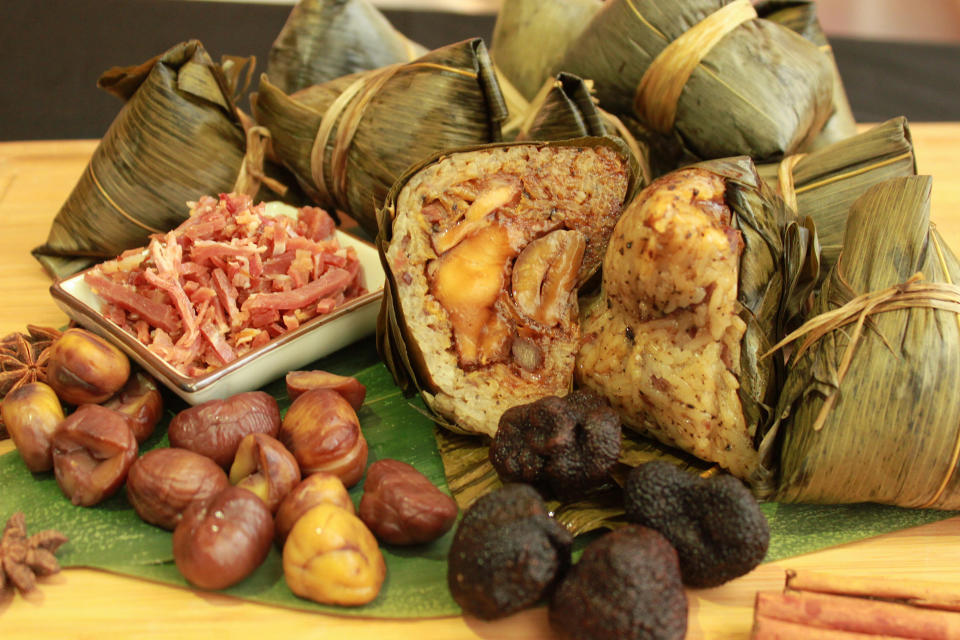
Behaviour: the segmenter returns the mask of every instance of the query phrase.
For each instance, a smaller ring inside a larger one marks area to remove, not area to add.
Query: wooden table
[[[415,637],[419,640],[469,638],[551,639],[544,609],[528,610],[492,624],[461,617],[415,620],[385,620],[321,615],[266,606],[210,593],[165,586],[95,570],[69,569],[42,581],[39,593],[27,599],[8,590],[0,596],[0,636],[65,638],[198,637],[340,638],[381,640],[386,637]],[[23,329],[27,322],[58,327],[68,321],[47,295],[50,281],[28,251],[45,240],[48,225],[86,165],[96,141],[73,141],[0,143],[0,335]],[[957,582],[960,571],[960,516],[955,518],[761,566],[751,573],[716,589],[690,591],[689,639],[744,639],[749,637],[754,593],[760,589],[781,589],[785,567],[805,568],[845,575],[873,575]],[[960,146],[960,123],[912,125],[920,172],[934,175],[932,217],[952,248],[960,250],[960,184],[955,155]],[[0,454],[12,450],[12,443],[3,440]]]

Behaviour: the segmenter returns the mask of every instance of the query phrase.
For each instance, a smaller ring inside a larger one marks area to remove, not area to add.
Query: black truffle
[[[490,450],[490,460],[503,482],[522,482],[531,484],[547,493],[563,499],[575,499],[605,483],[619,456],[621,441],[621,426],[619,417],[604,399],[587,390],[578,390],[565,397],[549,396],[529,404],[512,407],[503,413]]]
[[[680,575],[676,551],[660,533],[646,527],[631,525],[603,535],[588,545],[579,561],[568,573],[554,593],[549,606],[549,621],[554,631],[565,640],[678,640],[685,636],[687,624],[687,602]]]
[[[726,474],[703,479],[666,462],[653,461],[634,468],[628,475],[625,487],[625,507],[627,520],[655,529],[665,536],[677,550],[683,582],[690,587],[714,587],[749,572],[763,560],[769,545],[769,525],[756,500],[747,487],[734,477]]]
[[[476,501],[465,513],[454,536],[448,559],[448,583],[452,596],[465,612],[484,619],[496,619],[533,605],[548,595],[569,566],[572,541],[572,535],[550,516],[542,499],[535,489],[527,485],[508,484]]]

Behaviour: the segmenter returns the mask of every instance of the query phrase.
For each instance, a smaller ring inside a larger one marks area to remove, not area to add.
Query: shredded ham
[[[338,246],[333,219],[317,207],[300,208],[297,219],[265,215],[263,204],[254,205],[248,196],[222,193],[218,199],[206,195],[193,205],[189,219],[168,234],[153,236],[146,250],[128,251],[88,272],[84,278],[94,292],[106,301],[103,314],[131,333],[148,348],[184,374],[196,376],[220,367],[316,316],[328,313],[344,302],[365,293],[355,251]]]

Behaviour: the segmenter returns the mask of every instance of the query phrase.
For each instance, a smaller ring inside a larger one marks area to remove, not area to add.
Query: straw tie
[[[269,177],[264,173],[263,166],[268,147],[271,139],[271,135],[268,129],[262,126],[252,126],[246,129],[246,151],[232,190],[237,193],[243,193],[255,197],[262,183],[282,197],[286,194],[287,187],[279,181]]]
[[[422,68],[431,68],[476,78],[476,74],[452,67],[428,62],[398,63],[361,76],[346,88],[329,107],[323,116],[312,147],[310,159],[313,182],[322,201],[342,210],[346,210],[347,155],[366,109],[384,85],[400,71]],[[329,162],[330,184],[328,184],[326,150],[332,136],[333,142]],[[332,135],[336,127],[336,136]]]
[[[777,173],[778,181],[778,189],[781,196],[785,202],[793,211],[798,212],[797,190],[796,190],[793,171],[797,164],[805,158],[807,154],[795,154],[786,157],[780,162]]]
[[[642,77],[634,97],[634,111],[649,125],[658,132],[665,134],[670,132],[674,124],[679,98],[690,76],[703,59],[721,39],[743,23],[759,17],[750,0],[736,0],[703,19],[664,48],[655,58]]]

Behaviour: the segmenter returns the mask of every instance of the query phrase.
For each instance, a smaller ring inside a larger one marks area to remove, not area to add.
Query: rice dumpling
[[[257,121],[271,131],[274,151],[316,202],[328,210],[341,210],[353,217],[369,234],[376,234],[376,212],[393,184],[408,167],[436,153],[468,145],[500,140],[500,125],[508,115],[484,44],[479,38],[439,48],[410,63],[350,75],[288,95],[262,76],[253,111]]]
[[[789,156],[778,164],[758,166],[758,171],[768,184],[775,187],[788,204],[802,216],[809,216],[815,224],[821,249],[821,278],[825,277],[840,255],[850,206],[871,186],[892,178],[916,175],[916,162],[907,119],[899,116],[853,137],[845,139],[811,153]]]
[[[366,0],[300,0],[293,8],[270,50],[266,72],[274,86],[288,94],[313,85],[323,83],[349,74],[414,60],[427,52],[426,48],[411,41],[394,28],[380,11]]]
[[[125,100],[125,104],[98,145],[84,173],[53,221],[46,243],[32,252],[50,274],[60,278],[131,248],[145,245],[150,234],[163,232],[176,226],[187,217],[186,203],[206,194],[232,191],[245,157],[246,136],[232,98],[232,89],[221,66],[213,62],[199,41],[188,41],[175,46],[163,54],[137,66],[111,69],[100,78],[99,86]]]
[[[490,47],[492,57],[497,66],[527,100],[532,100],[549,77],[555,74],[551,71],[562,59],[568,46],[582,31],[591,18],[603,5],[603,0],[569,0],[562,2],[544,2],[540,0],[504,0],[498,12]]]
[[[615,227],[604,258],[601,295],[582,310],[580,350],[576,362],[576,382],[608,398],[625,425],[724,468],[740,478],[748,478],[760,461],[756,444],[769,425],[780,382],[780,361],[760,357],[775,343],[784,321],[780,300],[806,296],[813,282],[804,277],[810,253],[789,245],[811,241],[807,234],[795,232],[799,223],[757,175],[748,158],[706,162],[659,177],[633,200]]]
[[[377,331],[377,348],[401,389],[418,392],[444,425],[461,432],[493,435],[505,409],[550,395],[565,395],[572,386],[574,355],[579,344],[577,290],[599,266],[610,232],[633,188],[635,168],[621,142],[608,138],[584,138],[560,142],[496,145],[449,153],[414,170],[396,184],[379,216],[381,230],[377,241],[388,278]]]
[[[780,24],[797,33],[814,44],[830,58],[834,77],[832,114],[818,136],[798,151],[812,151],[857,134],[856,123],[847,96],[845,88],[830,45],[817,16],[816,2],[812,0],[764,0],[756,5],[757,12],[760,17]]]
[[[832,111],[833,72],[829,58],[813,44],[781,25],[759,18],[749,0],[694,0],[666,4],[652,0],[608,0],[573,44],[556,71],[567,71],[595,82],[601,107],[616,114],[633,113],[650,129],[676,137],[696,158],[707,159],[745,154],[757,159],[773,159],[796,150],[818,134]]]
[[[955,398],[960,379],[960,262],[929,222],[930,176],[894,178],[871,188],[855,202],[849,214],[841,257],[826,279],[815,304],[815,316],[789,338],[795,340],[789,373],[777,408],[778,422],[764,441],[764,451],[779,469],[768,468],[768,489],[778,501],[824,503],[876,502],[910,507],[960,509],[960,476],[957,463],[960,453],[960,405]]]
[[[646,185],[650,177],[650,153],[647,147],[637,141],[628,127],[617,117],[599,108],[593,95],[592,83],[571,74],[561,72],[546,82],[530,105],[530,109],[516,136],[516,140],[535,140],[539,141],[560,140],[582,137],[611,135],[621,138],[630,150],[638,163]]]

